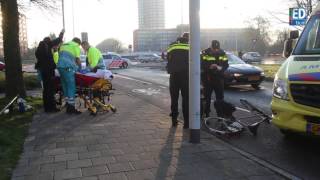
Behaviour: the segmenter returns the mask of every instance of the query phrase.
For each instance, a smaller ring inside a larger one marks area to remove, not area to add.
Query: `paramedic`
[[[57,66],[58,71],[59,71],[61,83],[64,95],[66,99],[66,108],[67,108],[66,112],[69,114],[80,114],[81,112],[75,109],[75,96],[76,90],[75,73],[81,65],[80,56],[80,47],[81,41],[80,39],[75,37],[73,40],[60,46],[59,54],[59,58]]]
[[[83,41],[81,44],[82,48],[86,51],[87,55],[87,57],[89,68],[92,72],[96,72],[99,69],[105,70],[106,69],[105,64],[104,64],[102,55],[99,49],[96,48],[91,46],[90,45],[87,41]]]

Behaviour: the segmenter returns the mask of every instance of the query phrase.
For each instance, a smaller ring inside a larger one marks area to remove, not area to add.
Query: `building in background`
[[[169,29],[165,29],[165,11],[164,0],[138,0],[138,6],[139,28],[133,32],[133,52],[157,52],[155,53],[163,52],[167,48],[169,44],[173,42],[182,34],[189,31],[189,25],[179,25],[175,28]],[[243,42],[244,40],[243,35],[244,29],[201,29],[201,49],[208,48],[212,40],[219,40],[223,49],[230,51],[236,51],[240,50],[244,48]]]
[[[20,51],[22,56],[26,54],[28,51],[28,44],[27,33],[26,16],[22,14],[20,14],[19,17],[19,35]],[[2,15],[0,11],[0,57],[2,57],[4,56],[3,47],[3,39],[2,22]]]
[[[164,29],[165,27],[165,0],[138,0],[138,9],[139,25],[139,29]]]
[[[89,42],[88,39],[88,33],[86,32],[81,32],[81,41],[85,41]]]
[[[170,43],[174,42],[175,40],[185,32],[188,32],[190,26],[186,25],[180,25],[176,28],[170,29],[139,29],[134,31],[133,36],[133,43],[135,52],[161,52],[167,49]],[[219,40],[223,49],[230,51],[236,51],[246,48],[243,47],[245,39],[243,35],[246,29],[201,29],[201,47],[202,49],[206,48],[210,46],[212,40]]]

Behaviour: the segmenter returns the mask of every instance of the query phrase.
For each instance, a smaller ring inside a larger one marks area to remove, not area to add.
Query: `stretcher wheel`
[[[112,107],[110,108],[113,113],[116,113],[117,111],[118,110],[114,107]]]
[[[97,115],[97,112],[91,112],[90,115],[95,116]]]

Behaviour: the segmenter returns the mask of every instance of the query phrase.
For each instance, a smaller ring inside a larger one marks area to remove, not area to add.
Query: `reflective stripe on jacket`
[[[182,43],[178,42],[176,42],[174,43],[168,47],[167,52],[167,57],[168,61],[167,66],[167,70],[169,74],[177,73],[182,72],[188,73],[189,69],[189,48],[190,50],[189,44]]]
[[[189,44],[179,43],[175,43],[177,44],[174,44],[170,46],[169,47],[167,50],[168,53],[174,50],[189,50],[190,48]]]

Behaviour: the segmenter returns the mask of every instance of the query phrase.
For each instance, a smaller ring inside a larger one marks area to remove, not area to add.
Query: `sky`
[[[132,44],[133,35],[132,31],[138,28],[138,13],[137,0],[65,0],[65,16],[66,28],[65,41],[71,40],[74,35],[80,37],[81,32],[88,32],[89,37],[89,41],[92,45],[96,45],[100,42],[107,38],[117,38],[126,45]],[[200,0],[201,4],[200,10],[201,28],[241,28],[247,26],[244,22],[259,15],[268,18],[271,22],[271,29],[274,30],[278,29],[289,28],[287,24],[281,23],[279,19],[283,21],[288,21],[288,10],[290,6],[288,0],[226,0],[222,1],[214,0]],[[58,34],[63,27],[62,18],[61,4],[57,3],[58,7],[56,11],[50,11],[42,10],[27,2],[26,7],[24,11],[27,17],[28,38],[29,48],[51,33]],[[189,0],[165,0],[166,28],[173,28],[182,23],[188,23],[189,16],[188,12],[189,6],[188,7]]]

